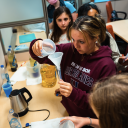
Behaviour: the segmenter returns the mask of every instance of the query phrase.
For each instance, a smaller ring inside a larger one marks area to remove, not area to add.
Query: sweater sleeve
[[[74,86],[72,92],[68,98],[69,99],[75,103],[73,104],[76,104],[79,108],[86,109],[90,109],[90,104],[89,106],[88,99],[89,93],[86,93],[86,91],[82,91],[82,90],[77,88],[77,90]]]
[[[121,55],[118,48],[117,44],[115,40],[111,35],[109,32],[105,32],[109,35],[110,39],[110,47],[112,51],[112,58],[114,62],[115,63],[118,70],[124,70],[128,67],[126,66],[121,65],[118,61],[119,61],[119,58]]]

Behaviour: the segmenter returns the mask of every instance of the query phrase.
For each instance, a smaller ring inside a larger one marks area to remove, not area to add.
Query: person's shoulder
[[[66,4],[72,5],[69,1],[64,1],[65,5]]]
[[[68,1],[64,1],[64,2],[66,6],[71,12],[71,13],[75,12],[76,10],[74,6],[69,2]],[[72,10],[73,11],[71,11],[71,10]]]
[[[54,6],[50,4],[47,6],[48,11],[49,10],[51,9],[54,8]]]
[[[70,2],[66,1],[64,1],[64,2],[67,8],[67,5],[69,7],[73,7],[74,9],[74,7]]]
[[[96,58],[99,60],[100,64],[107,64],[111,62],[113,63],[112,56],[112,52],[110,48],[111,47],[105,46],[100,46],[100,48],[98,51],[97,50],[94,58]],[[93,58],[92,57],[92,59],[93,59]],[[98,59],[98,58],[99,58],[100,59]]]
[[[113,66],[114,63],[112,59],[112,52],[110,48],[111,47],[106,46],[102,46],[100,47],[101,51],[100,53],[101,55],[101,59],[102,57],[101,62],[102,64],[110,66],[112,64]]]
[[[60,45],[57,47],[61,47],[63,49],[67,50],[72,49],[73,46],[72,43],[66,43],[62,44],[58,44]]]
[[[67,54],[70,53],[71,54],[73,50],[73,47],[71,43],[66,43],[62,44],[56,45],[57,51],[60,51],[66,54],[67,52]]]
[[[112,52],[111,48],[108,46],[100,46],[99,52],[100,51],[99,53],[101,54],[102,53],[101,57],[102,56],[105,56],[103,55],[109,56],[107,55],[111,56]]]
[[[99,65],[101,65],[98,67],[102,70],[106,70],[104,69],[108,70],[111,70],[116,69],[116,65],[115,65],[113,60],[111,59],[113,58],[107,57],[103,57],[105,58],[101,58],[99,61]]]
[[[63,43],[65,44],[60,44],[60,46],[64,48],[68,48],[68,49],[73,47],[73,44],[71,43]]]

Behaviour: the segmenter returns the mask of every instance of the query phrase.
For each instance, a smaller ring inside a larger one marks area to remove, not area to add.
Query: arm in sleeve
[[[79,108],[86,109],[90,109],[90,106],[88,100],[89,93],[86,93],[86,91],[82,91],[82,90],[77,88],[77,90],[74,86],[72,92],[68,98],[69,99],[75,103],[73,104],[76,104]]]
[[[115,63],[118,70],[124,70],[128,67],[126,66],[121,65],[118,61],[119,61],[119,58],[121,55],[118,48],[117,44],[115,40],[111,35],[109,32],[105,32],[109,35],[110,39],[110,47],[112,51],[112,58],[114,62]]]

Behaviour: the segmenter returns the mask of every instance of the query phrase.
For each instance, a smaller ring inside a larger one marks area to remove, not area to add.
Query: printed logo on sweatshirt
[[[74,67],[68,67],[67,65],[65,72],[65,74],[74,78],[78,80],[84,84],[90,87],[92,87],[94,79],[86,74],[85,73],[81,68],[81,71],[79,67],[79,69],[77,69]],[[72,79],[71,78],[71,83],[74,87],[78,88],[78,84],[80,84],[78,82]]]
[[[84,72],[90,74],[90,69],[87,69],[82,67],[78,65],[73,62],[70,64],[77,69],[79,69],[79,70]]]
[[[76,81],[71,78],[71,85],[75,87],[75,88],[79,88],[78,87],[79,82]]]

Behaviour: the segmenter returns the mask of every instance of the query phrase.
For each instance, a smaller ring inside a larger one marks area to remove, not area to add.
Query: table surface
[[[31,42],[21,43],[20,45],[19,36],[23,35],[30,34],[34,33],[37,40],[38,38],[47,39],[46,32],[45,31],[37,32],[25,31],[22,26],[16,26],[18,27],[14,27],[14,29],[17,29],[17,33],[13,33],[13,37],[11,43],[11,44],[13,47],[14,49],[16,44],[17,46],[21,45],[25,45],[24,44],[28,46],[29,47]],[[22,51],[24,51],[23,49]]]
[[[32,99],[29,103],[28,108],[31,110],[48,109],[50,111],[50,115],[48,119],[52,119],[67,116],[69,115],[63,106],[60,101],[61,101],[61,97],[56,97],[54,93],[55,91],[55,89],[59,88],[59,85],[57,83],[54,87],[50,88],[43,88],[41,84],[35,85],[26,86],[26,80],[24,81],[20,81],[13,85],[13,89],[20,89],[24,87],[26,87],[30,92],[33,98]],[[10,99],[6,97],[4,91],[2,90],[0,98],[0,128],[10,128],[7,118],[9,111],[9,110],[11,107],[10,103]],[[23,128],[24,127],[26,123],[36,122],[37,121],[41,121],[45,119],[48,115],[48,112],[46,111],[42,111],[38,112],[29,112],[25,115],[20,118],[21,123]],[[10,78],[15,73],[11,72],[9,65],[7,67]],[[22,62],[18,62],[18,66],[20,66]],[[27,95],[25,95],[26,97],[27,99]]]
[[[29,47],[31,42],[21,43],[20,45],[19,41],[20,43],[19,39],[19,36],[22,35],[30,34],[34,33],[37,40],[38,38],[47,39],[47,37],[45,32],[46,31],[36,32],[25,31],[21,26],[17,28],[17,32],[18,30],[17,35],[16,44],[17,46],[25,44]]]
[[[107,23],[106,25],[110,25],[109,24],[113,26],[113,30],[115,34],[121,38],[128,43],[128,19],[124,20],[121,20]]]

